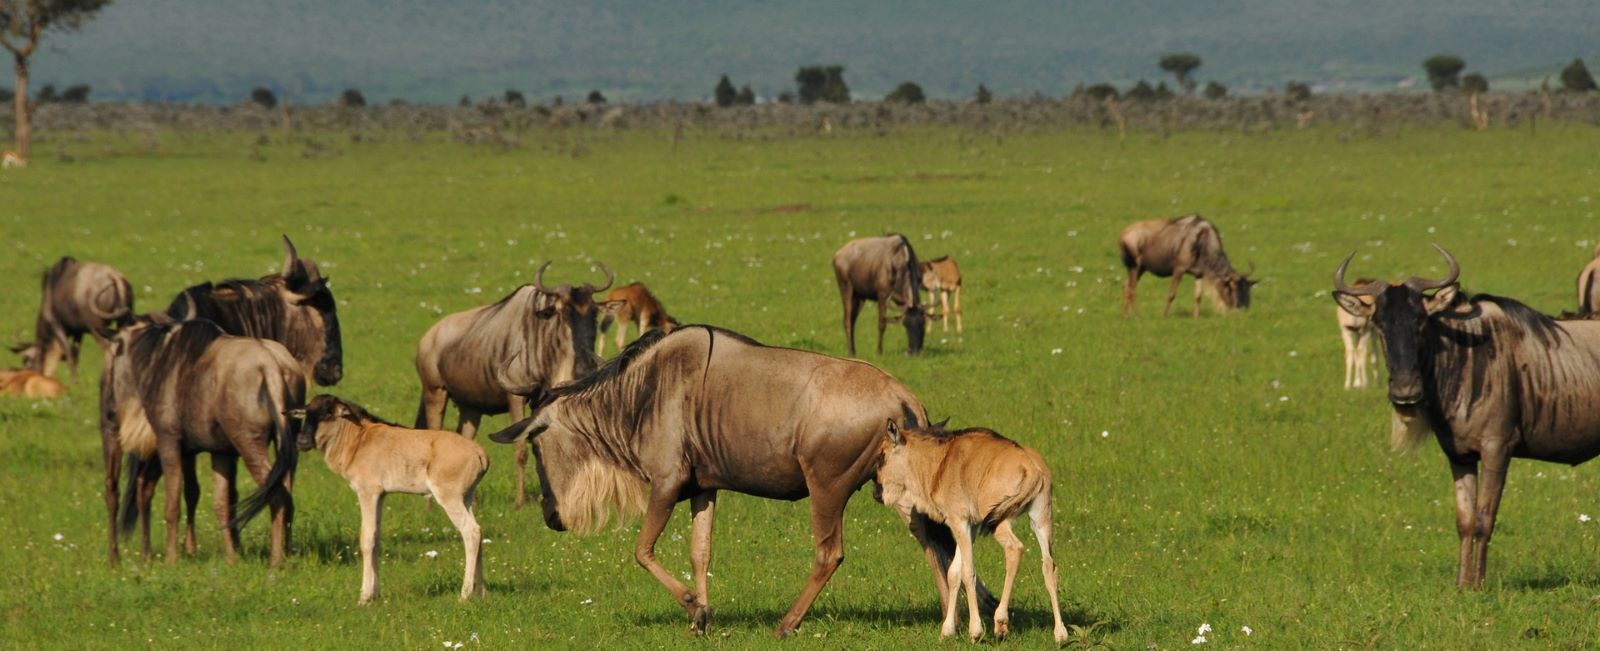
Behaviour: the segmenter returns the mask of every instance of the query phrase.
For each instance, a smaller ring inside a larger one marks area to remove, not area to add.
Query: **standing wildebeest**
[[[1163,314],[1169,313],[1183,275],[1188,274],[1196,277],[1193,315],[1198,318],[1202,293],[1210,294],[1218,312],[1249,308],[1251,287],[1258,282],[1248,278],[1249,273],[1241,274],[1232,267],[1224,250],[1220,233],[1212,223],[1199,215],[1188,215],[1183,217],[1142,221],[1132,224],[1121,233],[1118,241],[1121,259],[1128,272],[1123,298],[1124,317],[1132,314],[1135,308],[1135,287],[1142,274],[1149,272],[1159,277],[1171,277],[1172,281]]]
[[[357,494],[361,509],[360,550],[364,567],[360,603],[368,603],[378,596],[378,575],[379,533],[383,498],[387,493],[396,492],[430,495],[442,507],[463,538],[465,553],[465,573],[460,598],[482,597],[485,591],[481,563],[482,533],[473,513],[473,492],[490,465],[484,450],[476,443],[449,432],[410,430],[372,416],[364,408],[329,395],[318,395],[303,410],[291,410],[291,415],[305,418],[299,437],[299,451],[320,450],[329,468],[345,480]]]
[[[718,490],[730,490],[771,499],[798,500],[809,496],[816,556],[806,585],[775,631],[780,635],[792,634],[843,558],[843,515],[850,496],[874,475],[885,418],[895,418],[910,426],[927,421],[924,407],[904,385],[870,364],[791,349],[768,347],[737,334],[707,326],[686,326],[668,334],[653,329],[599,370],[575,382],[548,390],[534,416],[490,437],[501,444],[532,437],[546,525],[557,531],[596,532],[614,510],[624,517],[643,511],[646,516],[635,544],[635,559],[672,593],[675,601],[688,611],[695,633],[703,633],[709,621],[708,577],[713,516]],[[691,501],[692,523],[691,562],[695,586],[692,591],[656,560],[655,546],[677,503]],[[922,518],[911,523],[944,592],[943,571],[953,553],[953,542],[939,538],[935,525]]]
[[[342,344],[335,297],[315,263],[299,257],[292,242],[284,235],[286,253],[282,272],[255,280],[233,280],[197,285],[184,290],[169,305],[167,315],[178,320],[206,319],[214,322],[227,334],[273,340],[284,345],[304,369],[304,374],[324,386],[336,385],[342,377]]]
[[[1600,410],[1594,407],[1600,392],[1600,321],[1556,321],[1512,299],[1485,295],[1463,298],[1458,291],[1459,264],[1447,251],[1436,245],[1450,267],[1449,276],[1439,281],[1413,277],[1401,283],[1372,283],[1353,289],[1343,282],[1349,257],[1336,270],[1334,296],[1343,310],[1372,319],[1383,341],[1389,374],[1388,396],[1394,411],[1393,443],[1398,447],[1413,446],[1432,432],[1449,460],[1454,477],[1459,538],[1458,586],[1482,587],[1487,555],[1510,460],[1519,457],[1577,465],[1600,454]]]
[[[147,515],[155,474],[139,467],[155,454],[167,481],[165,504],[167,562],[176,562],[180,493],[186,493],[189,519],[185,548],[191,554],[195,547],[193,512],[198,495],[193,457],[202,451],[214,455],[215,512],[221,524],[226,557],[236,559],[236,531],[266,505],[272,506],[271,565],[280,563],[287,547],[293,510],[290,493],[296,460],[295,429],[283,413],[304,404],[305,379],[301,367],[282,345],[268,340],[228,335],[209,320],[163,323],[143,318],[118,331],[102,382],[102,434],[107,473],[105,499],[111,524],[111,561],[117,561],[117,481],[119,457],[124,448],[130,453],[129,486],[123,505],[122,528],[133,526],[134,510]],[[257,491],[245,499],[237,518],[232,512],[235,487],[232,460],[241,457],[258,485]],[[276,446],[276,458],[269,462],[267,447]],[[148,521],[146,517],[144,550],[148,554]],[[227,464],[215,462],[225,455]]]
[[[1578,316],[1587,318],[1595,316],[1600,310],[1600,249],[1596,249],[1596,256],[1580,273],[1577,278],[1578,304]]]
[[[565,284],[549,289],[541,281],[549,262],[540,267],[532,284],[522,286],[497,303],[446,316],[429,329],[418,344],[416,364],[422,387],[415,427],[419,429],[440,430],[447,401],[454,401],[460,412],[459,433],[474,439],[481,416],[508,413],[515,420],[523,417],[526,397],[512,392],[511,387],[532,386],[547,388],[587,374],[600,364],[593,352],[598,309],[593,296],[610,288],[615,276],[601,263],[607,283],[598,288],[586,283],[578,288]],[[524,503],[526,444],[520,441],[516,449],[516,490],[514,503],[518,508]]]
[[[936,294],[941,306],[942,330],[947,332],[949,328],[949,317],[952,309],[951,298],[952,293],[958,333],[963,331],[961,293],[962,295],[962,281],[959,268],[955,260],[949,256],[944,256],[921,263],[921,286],[929,292],[928,304],[932,306]]]
[[[16,345],[13,350],[24,354],[26,367],[50,376],[63,357],[67,360],[73,377],[77,375],[79,351],[83,334],[90,334],[103,350],[113,334],[114,326],[125,324],[131,318],[134,300],[130,285],[123,275],[108,265],[92,262],[81,262],[69,257],[62,257],[43,274],[41,304],[36,323],[34,342]]]
[[[599,326],[600,333],[605,333],[615,320],[617,327],[615,338],[619,352],[623,347],[629,322],[637,323],[640,336],[652,328],[660,328],[668,332],[680,325],[678,321],[667,313],[661,304],[643,283],[635,282],[611,290],[600,305],[604,314]],[[596,355],[603,355],[605,346],[604,337],[597,337]]]
[[[982,427],[948,432],[938,426],[928,429],[901,426],[891,417],[887,422],[887,437],[880,445],[880,462],[876,477],[883,502],[904,514],[918,512],[946,525],[954,535],[957,550],[948,570],[942,638],[956,634],[957,593],[963,585],[967,590],[969,637],[976,642],[984,632],[979,614],[973,538],[988,529],[1004,550],[1006,572],[1000,600],[993,617],[996,636],[1003,640],[1009,632],[1009,602],[1023,546],[1010,525],[1016,516],[1026,513],[1041,549],[1042,571],[1052,605],[1055,641],[1064,644],[1068,634],[1060,613],[1056,572],[1052,551],[1051,473],[1040,454]]]
[[[888,320],[886,313],[891,302],[904,311],[898,319],[904,326],[908,337],[908,354],[915,355],[921,351],[925,330],[925,317],[920,302],[921,269],[913,249],[906,237],[899,233],[880,237],[862,238],[847,242],[833,257],[833,266],[844,306],[844,327],[850,356],[855,357],[854,326],[863,302],[870,299],[878,304],[877,353],[883,354],[883,336]]]
[[[1370,318],[1357,316],[1337,306],[1335,311],[1344,348],[1345,374],[1344,389],[1358,389],[1367,387],[1369,375],[1368,365],[1371,338],[1375,329]],[[1376,281],[1368,278],[1360,278],[1355,282],[1357,288]],[[1357,296],[1357,300],[1369,305],[1374,301],[1371,296]]]

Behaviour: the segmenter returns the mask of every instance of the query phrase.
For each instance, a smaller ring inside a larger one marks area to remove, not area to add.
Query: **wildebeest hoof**
[[[781,625],[774,630],[774,636],[778,638],[788,638],[793,636],[797,631],[798,627],[780,624]]]
[[[695,636],[701,636],[705,634],[708,629],[711,616],[711,612],[709,606],[698,606],[692,613],[691,633]]]

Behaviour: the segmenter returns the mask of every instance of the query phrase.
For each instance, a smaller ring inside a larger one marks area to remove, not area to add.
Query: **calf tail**
[[[286,478],[291,477],[297,464],[298,447],[295,440],[298,433],[298,425],[290,420],[284,413],[286,406],[281,385],[264,378],[259,393],[259,404],[270,413],[272,431],[270,435],[276,446],[276,457],[267,475],[254,492],[240,502],[231,520],[233,529],[236,534],[265,507],[271,498],[282,492],[285,499],[289,498],[288,489],[283,485]],[[273,390],[274,386],[278,387],[278,391]]]
[[[124,465],[124,471],[127,475],[127,482],[119,510],[119,533],[125,536],[132,533],[137,521],[137,490],[139,486],[138,480],[144,469],[144,460],[134,453],[128,453]]]

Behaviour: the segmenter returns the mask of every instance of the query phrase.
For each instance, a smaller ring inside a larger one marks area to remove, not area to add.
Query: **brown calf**
[[[65,386],[54,378],[34,370],[24,369],[0,369],[0,396],[19,396],[31,399],[52,399],[66,394]]]
[[[963,331],[961,302],[962,282],[959,268],[955,260],[947,255],[921,263],[921,285],[930,293],[928,302],[931,306],[937,294],[941,306],[942,328],[947,332],[949,328],[949,316],[951,312],[951,295],[953,294],[957,328],[958,333]]]
[[[1336,306],[1336,315],[1345,352],[1345,389],[1359,389],[1366,388],[1370,374],[1368,363],[1370,355],[1370,342],[1375,329],[1369,317],[1356,315]],[[1370,307],[1375,299],[1369,296],[1357,296],[1357,300]],[[1375,281],[1369,277],[1356,280],[1356,288]]]
[[[880,445],[881,462],[876,477],[883,502],[903,514],[919,513],[948,526],[958,546],[948,570],[942,637],[954,636],[957,622],[956,607],[959,588],[966,586],[970,637],[974,642],[984,635],[977,600],[973,537],[988,529],[1005,551],[1006,576],[994,620],[995,635],[1003,640],[1009,629],[1009,602],[1023,545],[1011,528],[1012,519],[1025,512],[1041,549],[1043,574],[1052,604],[1055,641],[1065,643],[1068,634],[1060,613],[1056,574],[1051,547],[1051,475],[1042,457],[1036,452],[1007,439],[990,430],[978,428],[947,432],[939,428],[921,429],[899,426],[892,418],[887,421],[888,436]]]
[[[300,450],[319,449],[330,469],[347,481],[357,494],[362,514],[360,549],[363,561],[363,578],[360,603],[367,604],[378,596],[378,540],[383,496],[391,492],[432,495],[460,532],[465,546],[465,573],[460,597],[464,600],[485,595],[481,563],[482,532],[473,514],[473,492],[490,465],[483,449],[477,443],[451,432],[407,429],[372,416],[359,406],[328,395],[318,395],[304,409],[291,411],[291,415],[306,418],[297,443]]]
[[[617,325],[615,340],[619,351],[623,348],[629,323],[637,323],[640,337],[650,328],[659,328],[668,334],[680,323],[667,313],[662,305],[643,283],[636,282],[611,290],[600,305],[603,315],[598,329],[604,334],[614,321]],[[596,355],[604,355],[605,338],[596,336]]]

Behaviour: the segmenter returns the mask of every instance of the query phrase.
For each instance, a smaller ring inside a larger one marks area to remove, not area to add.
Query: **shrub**
[[[1207,82],[1202,95],[1207,99],[1216,100],[1225,98],[1228,94],[1228,90],[1226,86],[1215,81]]]
[[[504,92],[503,100],[507,105],[519,108],[526,108],[526,100],[524,96],[520,91],[509,89]]]
[[[1462,90],[1468,93],[1477,94],[1487,93],[1489,90],[1489,84],[1486,78],[1481,74],[1477,73],[1474,73],[1463,76],[1461,80],[1461,84]]]
[[[1430,83],[1435,91],[1441,91],[1460,87],[1459,75],[1464,68],[1464,61],[1458,56],[1441,54],[1426,59],[1422,64],[1428,76]]]
[[[358,108],[365,107],[367,104],[363,94],[359,90],[352,88],[347,88],[340,95],[338,102],[339,106],[350,108]]]
[[[725,73],[714,88],[713,94],[716,105],[720,107],[729,107],[735,105],[738,99],[738,93],[728,76]]]
[[[751,87],[747,84],[740,89],[735,99],[735,104],[742,106],[750,106],[756,104],[756,96]]]
[[[986,104],[992,102],[992,93],[984,86],[986,85],[980,83],[978,86],[974,96],[974,101],[979,104]]]
[[[1308,101],[1311,97],[1312,93],[1309,85],[1304,83],[1294,81],[1290,81],[1285,83],[1285,94],[1290,100],[1298,102]]]
[[[1572,63],[1565,67],[1560,74],[1560,80],[1564,89],[1575,92],[1589,92],[1597,90],[1596,82],[1581,58],[1575,58]]]
[[[908,81],[902,83],[898,86],[885,97],[884,101],[889,102],[907,104],[917,104],[924,103],[926,98],[923,91],[919,85],[913,82]]]
[[[591,90],[587,96],[586,102],[590,104],[603,104],[607,103],[605,96],[598,90]]]
[[[255,87],[250,94],[249,101],[266,109],[271,109],[276,107],[278,101],[273,91],[265,87]]]

